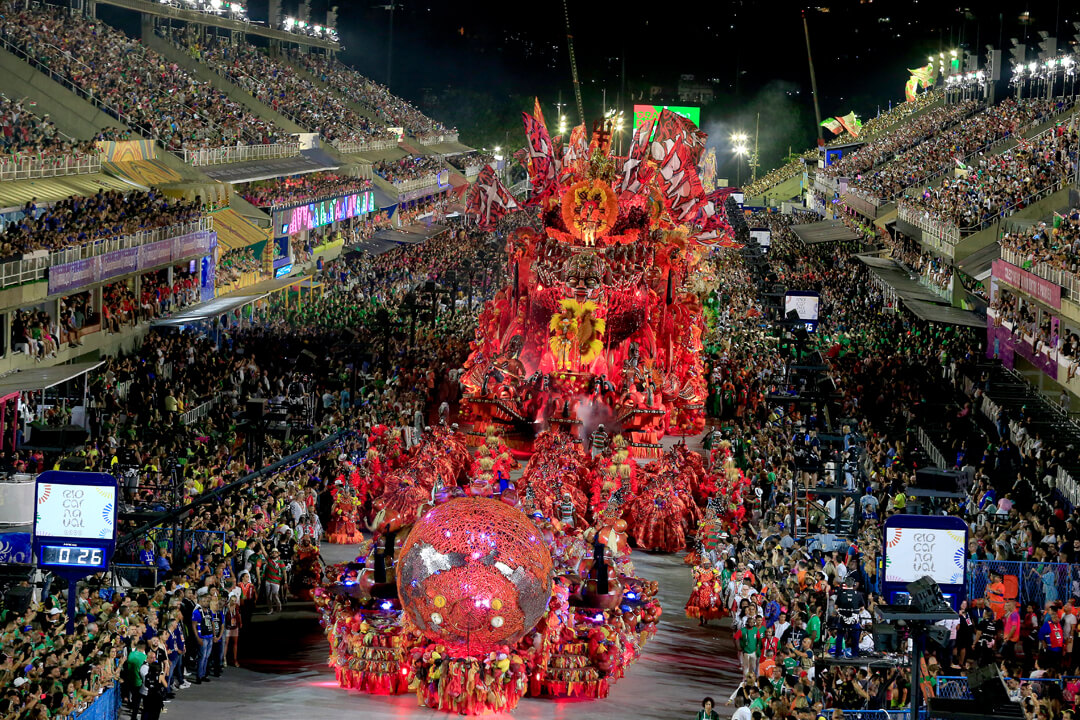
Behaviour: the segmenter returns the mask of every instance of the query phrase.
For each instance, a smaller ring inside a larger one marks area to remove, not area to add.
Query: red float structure
[[[730,229],[722,210],[725,191],[705,194],[696,172],[706,137],[688,121],[665,110],[658,120],[636,129],[627,157],[613,155],[608,126],[597,126],[587,144],[584,125],[574,129],[567,144],[552,141],[542,123],[525,114],[529,168],[537,223],[516,228],[507,239],[510,284],[484,306],[464,377],[463,409],[472,425],[474,443],[481,441],[488,427],[497,426],[508,445],[530,453],[535,436],[549,428],[561,429],[583,440],[600,425],[627,438],[632,457],[657,458],[665,435],[692,435],[703,431],[706,388],[701,355],[704,312],[692,285],[697,267],[710,245],[731,243]],[[468,209],[488,225],[517,206],[492,172],[485,172],[470,191]]]

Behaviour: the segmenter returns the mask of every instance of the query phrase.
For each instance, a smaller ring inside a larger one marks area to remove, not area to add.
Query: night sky
[[[1076,39],[1072,22],[1080,19],[1076,3],[1046,2],[983,2],[950,6],[938,0],[842,0],[813,7],[791,2],[709,2],[685,1],[667,6],[677,10],[665,14],[663,3],[630,4],[568,2],[587,118],[600,116],[604,89],[608,107],[617,104],[625,80],[626,95],[621,106],[630,112],[633,96],[655,86],[674,88],[683,73],[715,82],[717,100],[703,112],[703,124],[717,140],[736,129],[753,130],[756,112],[762,112],[762,167],[777,163],[791,144],[796,151],[813,144],[815,127],[801,11],[806,7],[823,117],[855,111],[864,119],[902,99],[908,69],[925,64],[927,53],[960,47],[979,52],[982,65],[987,43],[1008,48],[1010,38],[1026,39],[1031,53],[1040,29],[1059,37],[1059,50]],[[431,100],[447,87],[473,91],[497,105],[519,96],[538,94],[550,121],[559,95],[572,107],[573,96],[562,1],[550,0],[529,5],[481,0],[448,3],[405,0],[394,13],[393,90],[415,101]],[[388,12],[367,1],[339,8],[339,27],[346,50],[342,58],[376,80],[386,80]],[[455,123],[454,108],[439,107],[438,119]]]
[[[683,1],[676,3],[590,3],[568,0],[585,113],[590,126],[605,105],[631,112],[635,97],[647,100],[652,87],[674,92],[682,74],[714,85],[715,101],[703,109],[702,125],[717,146],[721,176],[735,174],[727,136],[736,129],[752,133],[760,113],[761,170],[773,167],[791,150],[798,152],[814,144],[816,130],[801,12],[806,9],[823,118],[854,111],[864,120],[902,100],[909,69],[924,65],[928,54],[960,47],[979,54],[982,67],[987,43],[1009,50],[1011,37],[1028,42],[1029,56],[1037,50],[1038,30],[1057,36],[1059,52],[1076,43],[1080,4],[1058,0],[999,2],[995,0],[949,5],[941,0],[837,0],[812,7],[784,0]],[[576,120],[562,0],[543,0],[532,4],[502,0],[399,0],[394,13],[392,89],[443,122],[460,127],[463,141],[475,144],[521,141],[520,110],[532,110],[532,95],[538,95],[550,125],[560,96],[572,125]],[[340,0],[338,4],[338,29],[345,49],[340,58],[376,81],[386,82],[390,0]],[[266,19],[267,0],[249,0],[251,19]],[[322,22],[328,0],[313,0],[312,21]],[[295,12],[297,0],[284,0],[285,12]]]

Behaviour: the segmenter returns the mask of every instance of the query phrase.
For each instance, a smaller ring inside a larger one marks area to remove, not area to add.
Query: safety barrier
[[[931,440],[929,436],[922,427],[917,427],[917,437],[919,444],[935,466],[941,469],[951,469],[953,464],[947,463],[943,455],[937,447]]]
[[[968,564],[968,596],[973,599],[985,597],[990,581],[990,573],[995,572],[1005,577],[1006,599],[1014,597],[1023,604],[1032,603],[1038,608],[1044,608],[1048,602],[1061,601],[1080,593],[1080,564],[989,560],[970,560]]]
[[[0,158],[0,181],[12,181],[81,175],[99,173],[101,169],[101,156],[95,153],[82,155],[69,155],[58,157],[36,158],[27,157],[19,158]]]
[[[196,220],[153,229],[127,235],[112,237],[94,241],[49,253],[49,266],[61,265],[76,261],[148,244],[201,231],[213,231],[213,216],[205,216]]]
[[[139,564],[113,563],[113,573],[117,580],[122,581],[131,587],[146,588],[156,587],[158,576],[158,568],[156,567]]]
[[[398,143],[396,139],[380,139],[382,140],[358,141],[332,141],[331,143],[336,150],[343,154],[353,154],[390,149],[397,147]]]
[[[121,697],[117,685],[113,685],[105,690],[84,709],[69,716],[70,720],[116,720],[120,717]]]
[[[185,426],[189,426],[200,421],[208,416],[213,408],[217,405],[218,397],[216,396],[209,400],[198,405],[182,413],[180,417],[181,423]]]
[[[48,257],[42,255],[40,256],[7,261],[0,265],[0,287],[6,288],[46,279],[46,270],[49,265]]]
[[[844,720],[910,720],[911,716],[910,709],[884,710],[846,709],[839,709],[843,716]],[[827,709],[823,711],[826,718],[832,718],[836,709]],[[928,713],[924,707],[919,714],[920,719],[926,717]]]
[[[417,179],[392,183],[398,191],[404,193],[419,189],[437,185],[438,181],[438,176],[434,174],[426,177]]]
[[[921,210],[907,204],[902,199],[898,206],[898,218],[913,225],[948,246],[953,246],[960,242],[961,235],[959,226],[953,222],[932,217],[929,212]]]
[[[211,149],[183,150],[182,155],[184,161],[192,166],[197,167],[231,163],[292,157],[300,154],[300,145],[296,143],[275,143],[271,144],[245,145]]]

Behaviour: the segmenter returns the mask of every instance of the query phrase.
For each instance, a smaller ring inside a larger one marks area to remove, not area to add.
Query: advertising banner
[[[66,293],[96,283],[199,255],[205,255],[216,241],[216,233],[204,230],[182,236],[115,251],[91,258],[49,267],[48,291],[50,295]]]
[[[992,276],[1030,295],[1041,302],[1057,309],[1061,309],[1061,286],[1051,282],[1007,262],[1001,259],[993,261],[992,267]]]
[[[1058,377],[1058,362],[1047,354],[1035,352],[1034,346],[1021,335],[1017,337],[1008,327],[995,325],[994,318],[988,316],[987,345],[987,350],[986,354],[988,359],[1000,359],[1004,367],[1011,370],[1015,367],[1015,356],[1018,355],[1028,361],[1051,378],[1056,381]]]

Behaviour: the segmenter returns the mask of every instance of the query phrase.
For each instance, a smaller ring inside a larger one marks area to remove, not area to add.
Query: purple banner
[[[61,293],[94,283],[98,275],[100,257],[95,257],[49,268],[49,294]]]
[[[216,242],[216,234],[210,231],[200,231],[186,235],[146,244],[138,247],[114,251],[92,258],[49,267],[49,295],[69,292],[95,283],[149,269],[172,262],[177,262],[194,256],[207,254]]]
[[[1046,374],[1053,380],[1057,381],[1058,363],[1043,353],[1036,353],[1033,346],[1027,342],[1022,335],[1014,335],[1007,327],[995,325],[993,318],[988,317],[987,340],[987,357],[991,359],[1000,359],[1006,369],[1013,369],[1015,365],[1015,356],[1019,355]]]
[[[995,260],[992,264],[992,276],[1007,284],[1019,289],[1040,301],[1056,309],[1061,309],[1061,287],[1030,272],[1013,265],[1003,260]]]
[[[101,256],[99,280],[104,280],[134,272],[139,268],[138,257],[138,248],[129,248],[123,250],[115,251]]]
[[[138,264],[140,269],[148,268],[167,263],[173,258],[173,240],[169,239],[147,244],[139,247],[139,260]]]

